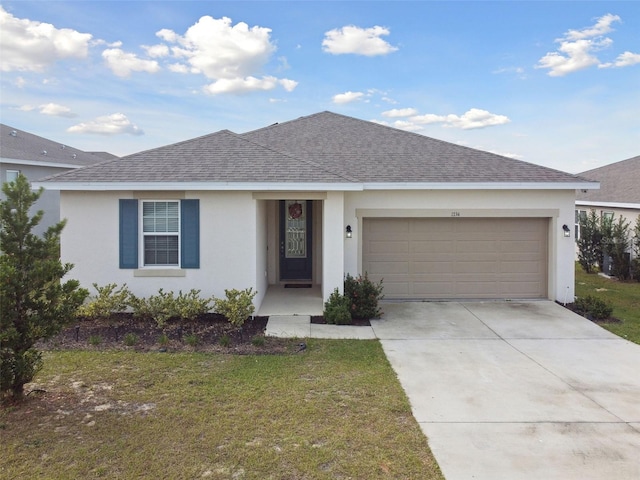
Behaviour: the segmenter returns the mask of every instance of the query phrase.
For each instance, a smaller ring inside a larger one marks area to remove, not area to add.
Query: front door
[[[280,280],[312,280],[312,237],[311,233],[312,201],[282,200],[280,204]]]

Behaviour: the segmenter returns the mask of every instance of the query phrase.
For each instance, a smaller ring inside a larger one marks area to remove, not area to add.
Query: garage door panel
[[[367,271],[374,282],[383,279],[385,298],[546,298],[547,272],[547,248],[548,220],[540,218],[509,219],[487,218],[461,219],[440,218],[436,219],[427,218],[389,219],[376,218],[363,220],[363,271]]]

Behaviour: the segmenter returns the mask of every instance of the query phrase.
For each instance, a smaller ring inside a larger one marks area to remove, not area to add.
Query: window
[[[119,263],[121,269],[136,269],[140,267],[163,267],[199,268],[199,249],[200,241],[199,218],[199,200],[195,199],[160,201],[154,201],[131,199],[120,199],[119,204]]]
[[[6,182],[11,182],[15,181],[20,173],[20,170],[7,170],[6,173]]]
[[[180,221],[178,201],[143,201],[142,205],[143,241],[143,266],[179,266],[179,229]]]
[[[614,218],[614,212],[609,212],[601,211],[602,219],[609,222],[612,222]]]

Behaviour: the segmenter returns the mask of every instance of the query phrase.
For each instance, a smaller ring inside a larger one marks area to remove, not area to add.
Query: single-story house
[[[107,158],[104,153],[98,155],[86,152],[24,131],[4,124],[0,124],[0,183],[12,181],[21,173],[31,182],[59,173],[98,163]],[[44,210],[44,216],[42,222],[33,231],[38,234],[42,233],[50,226],[60,221],[59,206],[59,192],[47,189],[33,207],[37,210]],[[0,198],[5,198],[0,191]]]
[[[241,134],[226,130],[61,174],[40,183],[48,189],[61,191],[61,214],[68,219],[61,246],[62,260],[76,264],[71,274],[87,287],[93,282],[126,284],[136,295],[153,295],[160,288],[187,291],[193,288],[222,297],[226,288],[252,288],[258,292],[254,302],[259,307],[270,289],[303,283],[315,285],[324,300],[337,288],[342,290],[344,276],[367,272],[374,281],[383,280],[385,299],[574,299],[574,243],[571,237],[576,189],[597,188],[598,184],[567,173],[330,112],[323,112]]]
[[[592,209],[602,218],[610,218],[616,220],[621,216],[630,222],[632,229],[635,225],[636,220],[640,214],[640,155],[614,163],[578,174],[580,177],[600,183],[600,190],[578,190],[576,194],[576,210],[575,215],[576,231],[576,240],[579,236],[578,226],[580,218],[586,216]]]

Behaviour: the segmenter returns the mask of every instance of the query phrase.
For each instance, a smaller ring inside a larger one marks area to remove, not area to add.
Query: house
[[[226,288],[253,288],[258,294],[253,302],[258,308],[273,290],[311,285],[326,300],[335,288],[342,289],[344,275],[368,272],[373,281],[383,279],[385,299],[574,299],[574,245],[571,233],[576,189],[597,188],[598,184],[563,172],[326,111],[240,134],[226,130],[58,175],[40,183],[48,189],[60,191],[62,215],[68,219],[61,246],[63,261],[76,264],[72,274],[84,285],[124,282],[136,295],[153,295],[160,288],[187,291],[193,288],[221,296]]]
[[[580,218],[584,218],[590,210],[594,211],[602,218],[617,219],[621,216],[627,219],[633,229],[636,220],[640,214],[640,156],[631,158],[578,174],[580,177],[599,182],[600,190],[578,190],[576,194],[576,209],[575,214],[576,238],[580,238],[578,226]]]
[[[21,172],[31,183],[45,177],[101,162],[104,158],[35,135],[0,123],[0,179],[2,183],[12,181]],[[59,209],[59,191],[48,190],[43,193],[34,208],[45,211],[42,222],[33,231],[38,234],[43,233],[47,228],[60,220]],[[0,198],[4,198],[1,192]]]

